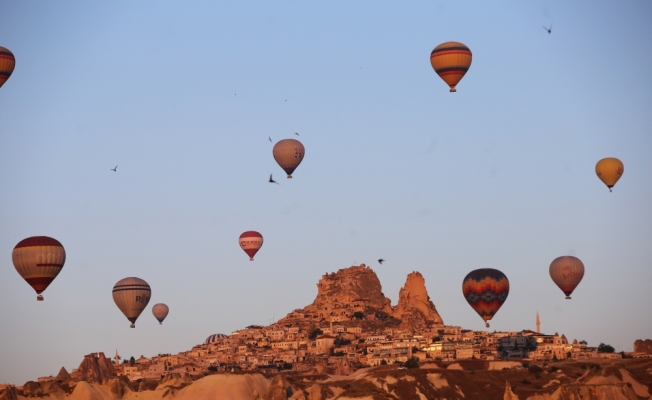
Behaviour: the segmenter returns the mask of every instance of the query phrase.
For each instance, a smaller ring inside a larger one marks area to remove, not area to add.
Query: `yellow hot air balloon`
[[[612,191],[612,188],[620,178],[624,171],[624,165],[619,159],[615,158],[605,158],[597,162],[595,169],[597,175],[602,182],[609,188],[610,192]]]
[[[456,92],[456,86],[464,76],[470,67],[472,60],[472,54],[469,48],[464,44],[457,42],[445,42],[434,48],[430,57],[431,64],[436,73],[450,86],[450,92]]]
[[[305,148],[300,141],[293,139],[285,139],[275,143],[273,150],[273,156],[276,161],[287,174],[287,178],[292,178],[292,174],[301,162],[305,154]]]
[[[135,329],[135,322],[147,305],[151,297],[151,289],[147,282],[137,277],[129,277],[121,280],[116,283],[113,289],[113,298],[115,303],[125,316],[131,323],[130,327]]]
[[[4,47],[0,46],[0,88],[5,83],[12,73],[15,67],[15,58],[11,51]]]
[[[12,252],[12,260],[15,267],[18,272],[36,292],[38,301],[43,301],[42,293],[56,277],[62,269],[66,258],[66,254],[63,246],[58,240],[44,236],[37,236],[23,239],[17,244]]]

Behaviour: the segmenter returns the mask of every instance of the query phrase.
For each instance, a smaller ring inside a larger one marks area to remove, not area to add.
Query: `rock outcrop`
[[[72,377],[71,376],[65,368],[66,367],[62,367],[59,372],[55,379],[56,380],[62,382],[68,382],[68,381],[72,380]]]
[[[0,400],[18,400],[18,399],[15,387],[6,387],[5,389],[1,390],[0,391]]]
[[[23,387],[22,391],[24,396],[29,397],[42,397],[44,393],[43,394],[43,389],[40,384],[40,383],[32,381],[27,381],[23,386]]]
[[[361,264],[361,265],[339,270],[337,272],[323,275],[318,284],[318,294],[312,305],[328,311],[328,307],[334,305],[349,305],[355,302],[363,303],[367,306],[390,313],[391,311],[391,303],[390,299],[384,296],[380,282],[376,274],[371,268]]]
[[[72,378],[77,381],[85,381],[89,383],[102,383],[107,380],[116,376],[116,374],[111,361],[105,357],[104,352],[92,353],[84,356],[82,363],[72,375]]]
[[[262,398],[262,400],[287,400],[289,397],[293,396],[295,391],[290,384],[283,375],[279,374],[273,378],[270,386],[266,394]]]
[[[443,325],[443,321],[429,297],[425,285],[425,280],[421,273],[415,271],[409,274],[405,284],[399,293],[399,297],[398,304],[393,308],[392,313],[394,317],[403,321],[403,325],[407,328],[416,329],[429,326],[435,323]]]
[[[651,339],[641,340],[639,339],[634,342],[634,352],[640,353],[651,354],[652,354],[652,341]]]

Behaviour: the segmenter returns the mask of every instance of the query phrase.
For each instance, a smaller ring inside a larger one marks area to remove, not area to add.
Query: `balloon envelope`
[[[163,321],[167,316],[169,312],[169,308],[166,304],[160,303],[158,303],[153,306],[152,311],[153,314],[161,325]]]
[[[15,267],[18,272],[37,293],[37,300],[43,300],[42,293],[56,277],[62,269],[66,258],[65,249],[59,241],[50,237],[44,236],[35,236],[20,241],[15,247],[12,252],[12,260]]]
[[[146,307],[151,297],[151,289],[147,282],[137,277],[128,277],[117,282],[113,288],[113,298],[115,303],[125,316],[131,323],[131,328],[135,328],[135,322],[139,316]]]
[[[254,256],[262,246],[263,242],[263,237],[259,232],[253,231],[246,231],[240,235],[239,239],[239,243],[241,247],[249,256],[252,262]]]
[[[595,169],[597,175],[602,182],[611,190],[611,189],[621,177],[624,171],[624,165],[619,159],[615,158],[605,158],[597,162]]]
[[[470,67],[472,60],[472,54],[469,48],[464,44],[457,42],[446,42],[435,47],[431,53],[430,59],[432,67],[440,77],[450,88],[450,92],[456,92],[456,86],[464,76]]]
[[[0,46],[0,88],[6,82],[12,73],[15,67],[15,58],[11,51],[4,47]]]
[[[305,148],[300,141],[293,139],[285,139],[275,143],[273,150],[273,156],[276,161],[287,174],[287,178],[292,178],[292,174],[301,162],[305,154]]]
[[[490,321],[505,301],[509,292],[509,282],[506,276],[500,271],[495,269],[486,268],[472,271],[464,278],[462,289],[464,296],[473,309],[479,314],[486,323],[486,327],[489,327],[488,320]]]
[[[583,278],[585,269],[583,263],[577,258],[573,256],[564,256],[554,259],[549,268],[549,272],[552,279],[559,288],[563,291],[566,296],[566,299],[571,299],[570,296]]]

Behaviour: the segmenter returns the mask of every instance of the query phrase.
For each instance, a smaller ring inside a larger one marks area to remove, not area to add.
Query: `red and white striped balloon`
[[[240,235],[239,240],[240,247],[245,251],[250,258],[250,262],[254,260],[254,256],[262,246],[263,242],[263,236],[259,232],[255,231],[246,231]]]
[[[27,238],[19,242],[12,251],[12,260],[15,267],[18,272],[37,293],[37,300],[42,301],[43,297],[41,294],[58,275],[63,267],[66,258],[66,254],[63,246],[58,240],[45,236],[37,236]]]

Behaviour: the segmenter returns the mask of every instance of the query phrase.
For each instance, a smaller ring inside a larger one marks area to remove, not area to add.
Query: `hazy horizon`
[[[491,331],[534,329],[537,309],[544,331],[632,352],[635,339],[652,339],[652,320],[647,306],[652,303],[652,136],[652,77],[648,72],[652,51],[652,3],[637,1],[624,3],[543,1],[494,3],[260,2],[191,2],[38,3],[0,2],[0,44],[14,52],[17,67],[0,91],[0,255],[0,316],[2,323],[0,382],[19,384],[78,366],[85,354],[101,351],[137,357],[188,350],[213,333],[228,333],[252,324],[263,325],[313,301],[320,275],[363,262],[373,268],[393,305],[410,271],[422,272],[430,297],[446,324],[479,330],[485,325],[463,298],[461,287],[465,274],[477,268],[498,268],[510,279],[510,296],[491,323]],[[40,235],[55,237],[66,248],[66,265],[40,301],[11,264],[11,251],[21,239]],[[432,69],[428,58],[434,46],[447,41],[460,41],[472,49],[473,63],[453,94]],[[152,299],[133,329],[111,299],[112,285],[129,275],[145,279],[152,288]],[[583,260],[587,273],[569,302],[551,280],[547,269],[554,258],[571,254]],[[306,147],[305,158],[289,180],[275,162],[269,139],[297,138]],[[624,162],[625,172],[611,194],[594,173],[597,160],[615,156]],[[252,263],[238,245],[239,234],[252,229],[264,235],[264,244]],[[152,316],[151,305],[165,302],[171,310],[162,326]],[[280,185],[268,183],[270,173]]]

